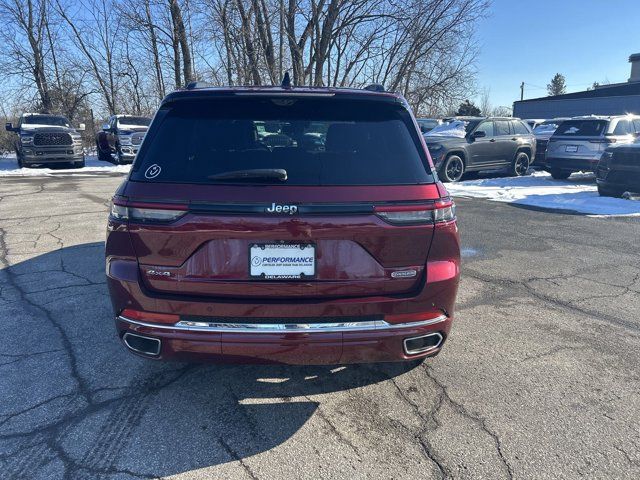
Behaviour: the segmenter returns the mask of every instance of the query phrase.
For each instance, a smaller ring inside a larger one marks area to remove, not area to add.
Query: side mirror
[[[472,136],[474,138],[481,138],[486,137],[486,133],[485,131],[477,130],[479,131],[475,131]]]
[[[84,131],[86,127],[84,123],[80,123],[76,129],[78,131]]]
[[[422,133],[428,133],[429,129],[425,126],[424,125],[420,125],[420,129]]]
[[[14,127],[12,123],[11,122],[7,122],[5,126],[6,131],[15,132],[17,131],[17,127]]]
[[[102,130],[105,131],[105,132],[110,130],[110,128],[109,124],[103,124],[102,126]]]

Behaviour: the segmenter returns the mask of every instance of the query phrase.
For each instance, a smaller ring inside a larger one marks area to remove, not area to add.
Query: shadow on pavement
[[[0,405],[0,470],[5,478],[57,478],[64,475],[75,478],[110,478],[114,476],[166,476],[236,460],[270,450],[291,438],[318,410],[318,400],[311,397],[373,384],[406,372],[413,367],[404,364],[332,367],[248,366],[165,363],[141,359],[127,352],[116,337],[111,308],[104,280],[103,243],[92,243],[55,250],[0,270],[0,316],[5,334],[0,339],[0,397],[5,399]]]

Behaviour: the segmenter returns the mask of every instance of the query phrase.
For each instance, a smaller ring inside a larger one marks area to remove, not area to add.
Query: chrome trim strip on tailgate
[[[162,324],[143,322],[121,316],[116,317],[122,321],[134,325],[146,327],[172,330],[223,333],[303,333],[324,332],[328,333],[375,330],[390,330],[419,327],[436,324],[444,321],[448,318],[445,314],[434,318],[420,321],[392,324],[382,320],[376,320],[356,322],[304,323],[286,323],[266,324],[210,322],[181,321],[174,324]]]

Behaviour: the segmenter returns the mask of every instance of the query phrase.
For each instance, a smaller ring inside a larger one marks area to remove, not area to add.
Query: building
[[[640,52],[628,57],[631,64],[631,76],[627,82],[600,86],[590,90],[560,95],[518,101],[514,102],[513,115],[520,118],[543,118],[566,117],[585,115],[621,115],[631,113],[640,114]]]

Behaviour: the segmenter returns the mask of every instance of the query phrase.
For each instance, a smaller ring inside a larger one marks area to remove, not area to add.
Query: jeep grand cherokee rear
[[[113,197],[106,244],[106,269],[118,334],[130,350],[149,358],[323,364],[421,359],[438,353],[450,330],[459,275],[459,243],[454,206],[442,185],[436,182],[421,135],[404,99],[394,94],[347,89],[209,89],[193,88],[169,94],[157,112],[128,178]]]

